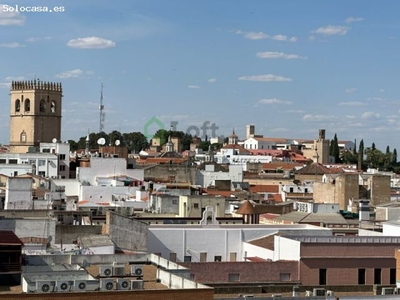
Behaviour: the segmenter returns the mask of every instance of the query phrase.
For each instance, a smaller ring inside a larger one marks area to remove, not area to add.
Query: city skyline
[[[10,106],[9,87],[12,80],[31,80],[38,78],[44,81],[61,82],[63,86],[63,107],[62,140],[77,140],[89,132],[99,132],[99,107],[101,83],[104,83],[105,132],[116,130],[123,132],[143,131],[145,123],[155,116],[169,129],[171,122],[178,122],[176,129],[184,132],[191,126],[201,127],[207,121],[218,126],[218,135],[230,136],[233,128],[240,139],[244,139],[246,124],[256,124],[256,133],[269,137],[315,139],[319,129],[326,129],[326,138],[331,140],[336,132],[339,140],[363,141],[366,148],[373,143],[383,152],[388,144],[391,150],[400,148],[397,138],[400,127],[397,49],[400,37],[397,13],[400,3],[387,1],[384,5],[371,1],[236,1],[120,1],[86,1],[82,3],[71,3],[67,1],[36,1],[34,6],[64,7],[63,12],[15,12],[16,6],[29,7],[29,1],[19,0],[0,5],[0,29],[3,33],[0,42],[3,66],[0,72],[0,102],[3,108],[0,112],[0,143],[7,144],[9,139]]]

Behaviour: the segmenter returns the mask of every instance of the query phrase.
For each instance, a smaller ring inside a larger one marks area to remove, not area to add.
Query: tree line
[[[386,151],[384,152],[376,148],[374,141],[370,147],[365,147],[363,139],[359,142],[358,152],[356,146],[356,141],[354,141],[354,147],[351,151],[347,150],[340,151],[337,136],[335,132],[334,138],[330,142],[330,156],[334,157],[336,163],[357,164],[361,163],[362,170],[366,170],[368,168],[374,168],[386,171],[400,172],[400,165],[397,161],[397,151],[395,147],[391,152],[389,144],[386,148]]]

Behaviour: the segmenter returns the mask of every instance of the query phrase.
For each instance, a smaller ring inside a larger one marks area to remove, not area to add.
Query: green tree
[[[149,144],[147,138],[140,132],[132,132],[130,133],[124,133],[122,136],[125,144],[130,152],[134,152],[137,153],[148,148]]]
[[[373,141],[371,148],[372,150],[376,150],[376,147],[374,142]]]
[[[392,165],[396,165],[397,163],[397,151],[395,147],[392,154],[392,159],[391,163]]]
[[[201,149],[204,151],[208,151],[210,144],[210,142],[208,141],[201,141],[199,147]]]
[[[340,151],[338,143],[337,134],[335,133],[334,137],[331,143],[331,156],[333,156],[335,160],[335,163],[340,163]]]

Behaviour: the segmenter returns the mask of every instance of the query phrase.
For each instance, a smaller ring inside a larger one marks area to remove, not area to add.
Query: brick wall
[[[193,263],[181,264],[190,269],[195,281],[205,283],[214,283],[229,282],[228,278],[229,274],[239,274],[239,282],[242,283],[267,282],[277,282],[281,281],[281,273],[290,274],[290,281],[298,281],[298,262],[294,261],[284,261],[274,262],[271,261],[267,262],[220,262],[198,263]]]

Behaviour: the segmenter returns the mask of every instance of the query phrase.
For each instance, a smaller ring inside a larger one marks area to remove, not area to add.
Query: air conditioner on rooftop
[[[63,281],[61,280],[56,282],[56,291],[59,292],[69,292],[71,289],[72,284],[73,286],[73,281]]]
[[[100,290],[107,291],[114,290],[114,279],[112,278],[102,278],[104,279],[100,279]]]
[[[394,294],[394,288],[382,288],[381,296],[382,295],[390,295]]]
[[[327,291],[323,288],[314,288],[313,291],[313,296],[325,296],[326,292]]]
[[[50,293],[54,291],[55,285],[55,281],[37,281],[36,284],[36,289],[38,293]]]
[[[116,289],[119,290],[127,290],[131,289],[131,283],[129,279],[125,278],[121,278],[117,279],[117,284]]]
[[[139,277],[143,276],[143,266],[141,265],[132,265],[131,268],[131,276],[135,276]]]
[[[131,280],[131,289],[134,290],[139,290],[143,289],[143,280]]]
[[[102,277],[109,277],[113,275],[112,271],[113,269],[113,267],[111,266],[100,266],[99,271],[99,276]]]
[[[125,276],[125,266],[113,266],[112,276]]]

